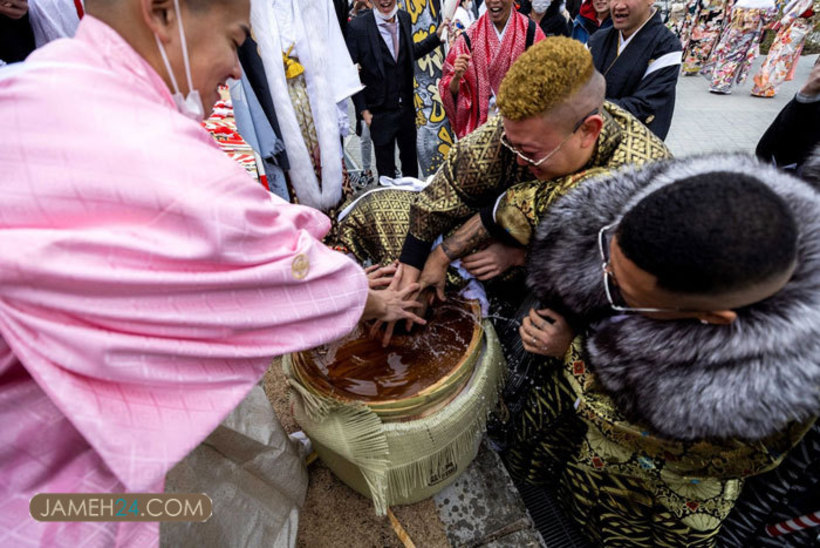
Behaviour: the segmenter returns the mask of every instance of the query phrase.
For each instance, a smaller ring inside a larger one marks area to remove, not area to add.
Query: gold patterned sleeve
[[[418,194],[410,210],[409,231],[400,257],[401,262],[422,268],[434,239],[461,224],[484,207],[491,207],[497,197],[505,188],[526,178],[527,171],[516,163],[514,155],[500,144],[502,129],[501,120],[498,116],[459,141],[452,149],[428,186]]]
[[[547,210],[555,201],[581,182],[589,178],[610,172],[609,168],[590,168],[590,169],[571,175],[544,182],[540,181],[531,181],[518,184],[510,188],[499,198],[495,213],[495,221],[497,225],[522,245],[528,246],[537,227]]]

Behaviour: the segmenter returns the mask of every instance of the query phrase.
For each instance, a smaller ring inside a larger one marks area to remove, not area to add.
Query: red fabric
[[[82,19],[84,12],[82,1],[83,0],[74,0],[74,3],[78,18]]]
[[[584,0],[580,8],[580,15],[586,18],[596,22],[598,21],[596,12],[592,4],[592,0]]]
[[[452,128],[458,138],[465,136],[487,120],[489,101],[492,94],[497,94],[501,81],[513,62],[525,49],[528,18],[516,11],[512,11],[501,43],[499,43],[493,24],[485,12],[467,31],[473,49],[469,51],[463,36],[457,39],[450,50],[445,61],[439,87],[440,95]],[[457,56],[468,52],[472,56],[467,70],[459,84],[457,100],[450,91],[449,86],[454,74],[454,64]],[[536,24],[534,43],[542,40],[546,37]]]

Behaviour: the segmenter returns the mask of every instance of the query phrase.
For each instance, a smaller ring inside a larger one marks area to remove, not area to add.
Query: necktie
[[[393,49],[393,57],[397,62],[398,54],[398,47],[397,24],[397,20],[392,22],[385,21],[382,25],[388,30],[390,34],[392,39]]]

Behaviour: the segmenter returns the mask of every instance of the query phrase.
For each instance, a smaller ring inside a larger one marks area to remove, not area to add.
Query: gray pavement
[[[498,547],[531,547],[546,546],[513,482],[499,457],[486,443],[482,443],[479,453],[473,462],[457,480],[433,497],[450,545],[457,548]]]
[[[677,96],[673,121],[666,142],[673,154],[679,156],[711,152],[742,152],[753,153],[758,141],[778,113],[804,84],[818,55],[801,56],[792,81],[783,83],[775,97],[770,99],[751,96],[752,78],[764,59],[760,55],[753,64],[748,78],[744,84],[736,87],[731,95],[712,94],[708,90],[709,82],[701,76],[681,76],[677,88]]]

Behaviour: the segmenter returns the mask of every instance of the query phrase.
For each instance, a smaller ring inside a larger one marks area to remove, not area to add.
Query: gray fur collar
[[[650,423],[659,434],[676,439],[729,438],[759,439],[782,429],[791,421],[803,420],[820,413],[820,195],[806,184],[750,157],[719,155],[661,162],[583,183],[555,204],[541,223],[530,257],[528,284],[543,302],[566,313],[575,324],[589,327],[584,349],[590,366],[624,411]],[[738,311],[738,319],[729,326],[703,325],[696,321],[659,321],[636,315],[613,317],[605,297],[597,240],[598,229],[617,220],[645,195],[684,177],[715,169],[752,171],[792,206],[800,229],[799,264],[792,279],[781,292],[764,301]]]

